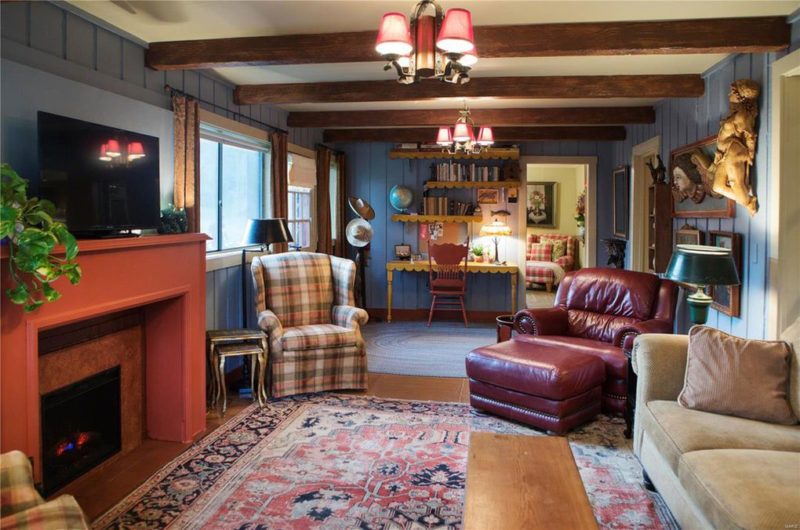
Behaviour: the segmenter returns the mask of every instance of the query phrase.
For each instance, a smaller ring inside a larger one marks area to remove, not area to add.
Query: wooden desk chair
[[[464,305],[464,297],[466,289],[467,266],[469,246],[449,243],[436,245],[428,242],[429,266],[429,289],[432,296],[432,301],[429,314],[428,325],[430,327],[433,315],[435,310],[452,311],[461,311],[465,327],[469,327]]]

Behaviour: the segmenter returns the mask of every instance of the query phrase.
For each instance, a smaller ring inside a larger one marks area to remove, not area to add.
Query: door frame
[[[800,183],[797,178],[797,167],[790,156],[797,156],[796,136],[790,137],[786,126],[791,120],[786,103],[789,99],[785,85],[787,78],[800,76],[800,50],[797,50],[771,64],[771,102],[770,159],[770,180],[768,189],[768,259],[766,337],[781,340],[783,333],[794,324],[788,321],[787,309],[800,307],[800,293],[795,289],[781,289],[781,286],[796,285],[796,262],[791,259],[800,256],[800,238],[788,236],[792,213],[787,202],[800,194]],[[783,267],[778,261],[783,256]],[[785,236],[781,238],[781,227]],[[796,335],[787,339],[797,339]],[[799,90],[794,86],[791,91]],[[793,83],[800,83],[799,79]]]
[[[646,141],[633,146],[631,154],[631,206],[629,227],[631,227],[630,236],[630,264],[633,271],[647,272],[648,248],[646,236],[650,220],[646,210],[648,186],[650,178],[649,172],[645,164],[648,158],[660,153],[660,136],[655,136]]]
[[[597,241],[597,210],[596,206],[597,186],[597,166],[598,158],[594,156],[524,156],[519,159],[521,174],[521,186],[526,186],[527,182],[527,166],[531,164],[556,165],[583,165],[587,184],[586,218],[586,232],[585,236],[586,254],[586,262],[583,267],[596,267]],[[521,245],[518,245],[517,260],[521,267],[521,271],[524,276],[526,258],[527,240],[527,227],[525,202],[527,197],[524,187],[520,190],[519,199],[520,203],[517,214]],[[524,303],[525,289],[521,290],[522,303]],[[523,277],[521,285],[525,286]]]

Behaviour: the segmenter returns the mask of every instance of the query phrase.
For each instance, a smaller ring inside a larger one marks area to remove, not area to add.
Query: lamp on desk
[[[510,236],[512,233],[511,229],[505,222],[495,218],[492,222],[481,227],[480,234],[482,236],[492,236],[495,247],[495,264],[500,264],[499,255],[499,238],[502,236]],[[492,215],[510,215],[509,211],[505,210],[492,211]]]
[[[269,251],[269,245],[276,243],[286,243],[293,242],[293,238],[288,228],[288,224],[286,220],[282,218],[275,218],[273,219],[248,219],[245,229],[242,244],[246,246],[258,245],[261,247],[257,250],[245,248],[242,249],[242,318],[244,328],[248,328],[246,289],[247,281],[246,252],[259,252],[263,253]]]
[[[697,290],[686,298],[690,311],[690,319],[693,324],[703,324],[707,321],[708,311],[712,298],[705,293],[705,287],[720,285],[724,286],[740,284],[740,279],[730,249],[718,247],[699,245],[677,245],[677,249],[673,254],[664,276],[675,281],[689,284]]]

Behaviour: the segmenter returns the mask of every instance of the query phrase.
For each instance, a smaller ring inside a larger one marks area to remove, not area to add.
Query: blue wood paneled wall
[[[235,105],[233,101],[233,85],[211,72],[183,71],[156,71],[145,67],[145,48],[142,44],[76,14],[74,8],[65,8],[63,4],[40,1],[28,2],[3,2],[0,6],[0,33],[2,37],[2,57],[130,97],[168,108],[169,102],[163,89],[166,84],[201,99],[213,102],[215,106],[201,105],[208,110],[259,128],[255,120],[286,129],[287,112],[270,105]],[[291,129],[289,133],[289,142],[311,148],[321,141],[321,129]]]
[[[423,182],[429,178],[431,160],[389,160],[390,143],[346,143],[337,145],[347,155],[347,194],[367,199],[376,211],[376,216],[372,224],[376,234],[371,245],[370,261],[367,270],[367,305],[371,308],[385,308],[387,300],[385,263],[394,257],[394,244],[408,243],[417,251],[417,224],[391,222],[390,217],[393,212],[388,202],[388,192],[394,185],[403,184],[414,189],[416,198],[421,194]],[[611,199],[610,187],[601,185],[602,182],[611,182],[611,142],[538,142],[521,145],[522,156],[598,156],[598,240],[611,235],[611,222],[609,216]],[[469,310],[506,311],[511,307],[507,275],[476,274],[469,277],[467,304]],[[430,307],[430,298],[427,288],[427,276],[419,273],[395,273],[393,287],[393,308],[414,309]],[[598,264],[605,264],[606,256],[603,248],[598,253]],[[354,217],[347,211],[348,220]]]
[[[661,154],[663,160],[668,164],[670,151],[709,136],[717,134],[720,121],[729,111],[728,94],[730,84],[735,80],[745,78],[753,79],[761,84],[762,90],[759,104],[758,139],[755,164],[751,171],[751,175],[760,206],[757,216],[751,218],[745,209],[737,205],[735,219],[684,218],[672,220],[675,230],[687,222],[703,231],[729,231],[741,234],[743,238],[741,304],[741,316],[736,318],[711,310],[707,324],[735,335],[762,339],[766,333],[768,237],[770,157],[770,64],[784,54],[773,53],[741,54],[730,57],[715,66],[705,74],[706,91],[703,97],[688,99],[666,99],[656,104],[656,123],[627,127],[627,139],[613,146],[613,165],[630,164],[632,147],[655,136],[660,136]],[[793,35],[797,35],[798,22],[793,23]]]

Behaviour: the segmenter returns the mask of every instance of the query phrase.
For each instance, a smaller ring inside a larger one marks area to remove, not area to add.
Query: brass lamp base
[[[705,324],[707,320],[709,307],[712,302],[712,298],[705,293],[703,286],[698,286],[696,292],[687,297],[687,302],[689,306],[690,319],[693,324],[700,325]]]

